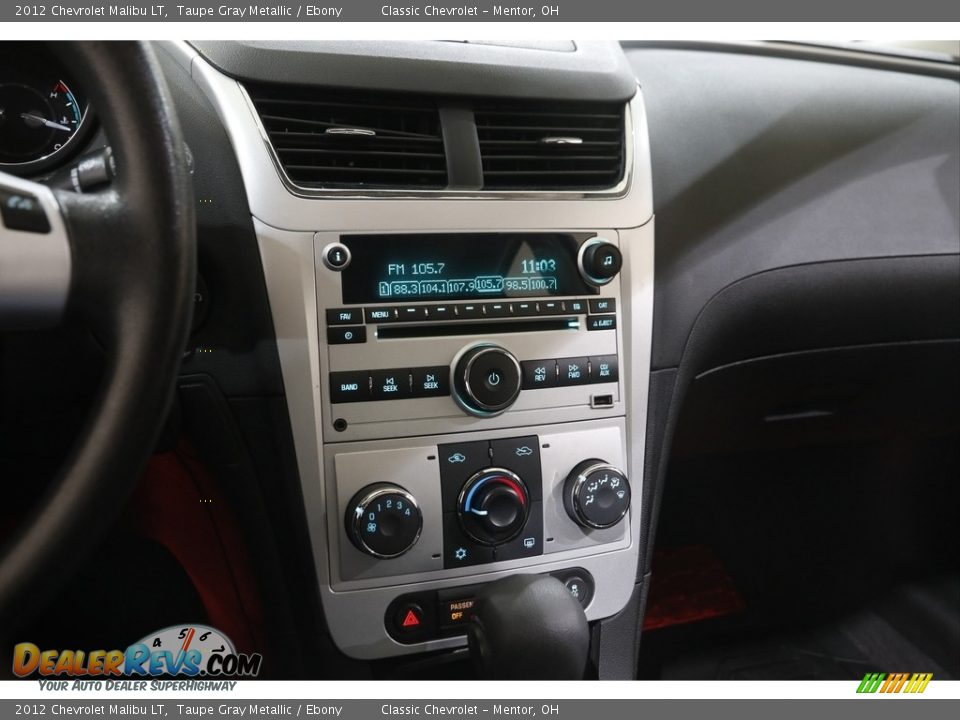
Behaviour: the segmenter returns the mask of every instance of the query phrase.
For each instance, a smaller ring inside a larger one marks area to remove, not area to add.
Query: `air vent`
[[[524,104],[490,103],[477,104],[475,111],[485,190],[595,190],[613,188],[624,176],[624,104],[606,104],[529,102]]]
[[[279,161],[291,182],[304,188],[323,189],[438,189],[447,186],[447,170],[438,109],[435,102],[402,96],[345,94],[317,88],[296,88],[284,86],[247,87]]]

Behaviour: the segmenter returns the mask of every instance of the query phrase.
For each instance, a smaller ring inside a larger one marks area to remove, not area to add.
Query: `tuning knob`
[[[454,397],[459,405],[468,413],[483,417],[489,417],[502,413],[516,400],[521,388],[521,374],[519,362],[510,352],[499,346],[491,344],[482,344],[469,349],[461,355],[454,368],[453,375]]]
[[[622,266],[622,255],[618,247],[604,238],[594,237],[586,241],[581,247],[578,254],[578,266],[581,276],[589,283],[596,286],[604,285],[610,282],[619,272]]]
[[[621,521],[630,507],[631,496],[629,481],[623,472],[611,465],[599,459],[590,459],[582,462],[573,469],[565,482],[563,493],[564,506],[570,517],[579,525],[586,528],[601,529],[612,527]]]
[[[422,515],[415,498],[401,487],[387,483],[378,483],[366,487],[353,496],[348,506],[345,522],[345,526],[351,541],[360,551],[372,556],[385,559],[401,556],[417,543],[422,527]]]
[[[458,501],[458,513],[464,532],[481,544],[493,545],[509,541],[518,535],[525,525],[529,514],[529,493],[523,481],[515,474],[503,468],[488,468],[473,475],[462,488]]]

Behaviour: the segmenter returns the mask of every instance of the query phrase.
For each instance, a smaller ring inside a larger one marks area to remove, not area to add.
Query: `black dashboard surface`
[[[626,51],[642,87],[650,131],[657,244],[653,357],[653,369],[678,366],[696,320],[711,299],[731,284],[779,268],[874,258],[889,259],[910,256],[939,256],[939,261],[913,266],[917,308],[943,307],[944,312],[929,316],[922,337],[957,336],[956,300],[960,267],[960,85],[955,80],[803,60],[683,49],[635,48]],[[845,326],[859,342],[913,339],[913,312],[885,320],[878,306],[872,317],[879,334],[874,338],[852,324],[864,319],[854,313]],[[791,305],[793,299],[818,293],[820,273],[810,266],[806,284],[768,294],[764,301]],[[874,283],[862,300],[893,293],[904,285],[902,279],[884,288],[889,262],[875,264]],[[784,334],[818,332],[817,326],[800,322],[781,329]],[[834,289],[845,286],[842,268],[822,275]],[[842,324],[847,305],[824,309],[834,325]],[[842,331],[818,344],[843,342]],[[755,356],[768,352],[760,342],[749,350]],[[725,362],[749,357],[727,354]],[[894,296],[884,307],[898,306]],[[801,345],[818,345],[816,337]],[[770,351],[791,349],[781,344]]]

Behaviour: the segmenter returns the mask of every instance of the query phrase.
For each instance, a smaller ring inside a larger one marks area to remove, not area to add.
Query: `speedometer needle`
[[[72,128],[62,124],[57,123],[53,121],[40,116],[27,113],[22,113],[21,118],[29,121],[33,121],[47,127],[68,132],[72,131]]]

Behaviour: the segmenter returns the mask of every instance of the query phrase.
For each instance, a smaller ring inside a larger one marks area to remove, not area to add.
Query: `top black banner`
[[[952,0],[810,0],[800,3],[771,2],[767,0],[671,0],[667,2],[645,2],[641,0],[549,0],[545,3],[440,0],[386,3],[381,0],[356,0],[272,3],[253,3],[230,0],[226,2],[206,2],[194,0],[175,4],[111,3],[94,0],[63,0],[52,2],[2,4],[0,8],[0,22],[347,22],[781,22],[950,22],[960,20],[960,3]]]

